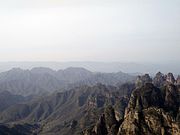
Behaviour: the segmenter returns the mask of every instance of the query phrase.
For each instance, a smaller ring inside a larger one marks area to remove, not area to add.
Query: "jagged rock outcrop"
[[[109,106],[106,107],[103,114],[100,117],[98,121],[92,129],[88,131],[87,129],[84,133],[84,135],[117,135],[120,123],[119,125],[119,121],[116,120],[114,109],[113,107],[109,105]]]
[[[180,77],[179,75],[175,81],[175,79],[173,74],[171,73],[167,73],[169,74],[165,75],[160,72],[158,72],[153,79],[153,84],[157,87],[161,87],[166,85],[171,84],[179,85],[180,83]]]
[[[118,130],[118,121],[116,119],[114,110],[112,106],[107,106],[105,109],[105,118],[106,126],[108,130],[109,134],[115,134],[113,135],[117,134]]]
[[[168,73],[166,76],[166,82],[169,84],[174,84],[175,83],[175,79],[172,73]]]
[[[164,86],[165,82],[166,82],[166,78],[165,75],[160,72],[158,72],[153,79],[153,84],[158,87]]]
[[[171,84],[167,85],[164,89],[160,89],[151,84],[146,83],[144,86],[133,91],[124,117],[124,120],[119,129],[119,131],[118,135],[130,135],[128,134],[135,135],[145,135],[143,134],[150,135],[163,135],[180,134],[180,127],[179,123],[174,119],[177,117],[179,105],[178,100],[178,95],[177,91],[176,86],[175,86]]]
[[[140,112],[136,111],[137,110],[132,110],[128,113],[126,115],[125,119],[123,123],[120,127],[118,135],[130,135],[128,134],[135,135],[176,135],[180,134],[179,125],[179,124],[172,119],[174,118],[162,109],[154,107],[148,107],[150,108],[144,109]]]
[[[141,77],[139,76],[136,83],[136,88],[131,94],[128,105],[125,110],[124,117],[119,119],[116,115],[117,114],[112,112],[113,108],[104,109],[109,111],[111,115],[107,115],[105,112],[105,120],[106,130],[108,131],[108,135],[180,135],[180,87],[175,80],[173,74],[169,73],[168,75],[164,75],[160,72],[156,74],[152,84],[150,78],[147,74]],[[111,119],[109,124],[107,118]],[[112,133],[112,127],[115,127]],[[118,132],[117,132],[116,128],[119,127]]]
[[[95,125],[96,126],[90,127],[90,128],[83,131],[83,135],[107,135],[108,133],[107,126],[106,128],[105,116],[106,115],[102,114],[99,119]]]
[[[136,85],[136,87],[140,87],[147,83],[151,83],[152,81],[151,77],[148,75],[150,74],[146,74],[142,76],[138,76],[135,83]]]
[[[162,94],[164,95],[164,110],[165,110],[173,114],[173,115],[177,115],[176,114],[178,110],[179,104],[180,101],[179,100],[179,94],[178,90],[176,86],[172,84],[170,84],[166,86],[163,88]]]
[[[162,96],[160,90],[152,84],[151,83],[147,83],[140,88],[138,88],[132,92],[130,100],[128,106],[128,108],[136,109],[136,107],[139,107],[142,109],[144,108],[148,108],[150,106],[162,106],[163,102]],[[138,103],[138,106],[137,105]]]

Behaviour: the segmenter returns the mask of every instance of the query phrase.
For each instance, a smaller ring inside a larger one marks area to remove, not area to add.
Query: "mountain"
[[[129,135],[176,135],[180,134],[180,92],[179,75],[176,79],[172,73],[164,74],[159,72],[152,78],[147,74],[137,77],[136,81],[132,83],[124,83],[120,82],[115,85],[110,85],[98,83],[94,85],[90,83],[82,84],[85,82],[78,81],[78,86],[74,86],[66,91],[58,91],[33,98],[25,102],[21,101],[21,100],[9,105],[0,112],[0,133],[3,135],[15,133],[25,135],[31,134],[38,135],[55,135],[59,134],[66,135]],[[70,69],[57,71],[61,73],[61,76],[68,73],[72,76],[84,76],[93,74],[93,77],[100,73],[93,73],[89,72],[87,73],[85,69],[77,69]],[[52,75],[54,74],[54,70],[44,69],[39,71],[35,68],[33,72],[37,72],[40,74],[45,74],[45,71]],[[101,75],[100,78],[109,79],[108,77],[119,77],[118,73],[110,73],[107,78],[106,75]],[[4,92],[3,97],[15,97],[18,95],[12,95],[9,93]],[[66,76],[63,80],[69,80]]]
[[[139,73],[143,74],[148,73],[152,75],[154,75],[157,71],[158,70],[165,73],[171,71],[176,74],[180,74],[179,70],[180,68],[180,64],[177,64],[177,62],[170,62],[170,61],[162,63],[160,62],[156,63],[138,62],[102,62],[84,61],[60,62],[43,62],[37,61],[39,62],[0,62],[0,72],[3,72],[11,69],[14,67],[19,67],[23,69],[31,69],[35,67],[48,67],[53,69],[54,70],[65,69],[69,67],[82,67],[91,71],[96,72],[104,72],[108,73],[115,72],[119,72],[120,70],[127,73],[131,73],[137,75],[139,75]]]
[[[105,109],[103,108],[109,104],[117,108],[117,115],[122,118],[124,114],[124,110],[127,105],[128,101],[128,97],[130,96],[131,90],[135,86],[132,84],[125,84],[118,87],[102,85],[103,84],[98,84],[93,86],[88,86],[86,85],[74,88],[69,91],[55,93],[45,97],[26,103],[21,103],[10,107],[0,113],[0,123],[6,123],[9,125],[5,127],[7,127],[12,125],[17,124],[25,125],[25,123],[33,126],[34,125],[38,124],[39,128],[35,131],[39,134],[61,134],[65,135],[74,134],[78,134],[82,132],[82,130],[87,128],[95,123],[99,115]]]
[[[177,118],[179,111],[178,113],[179,107],[179,92],[178,87],[177,87],[173,85],[168,85],[165,87],[161,89],[159,89],[151,84],[145,84],[144,86],[139,89],[137,89],[133,92],[129,102],[129,104],[124,117],[125,118],[119,130],[120,134],[124,134],[128,135],[130,133],[133,135],[137,134],[141,135],[145,134],[149,135],[154,134],[161,134],[159,135],[168,134],[179,134],[180,132],[179,128],[180,130],[179,119]]]
[[[28,97],[25,98],[25,97],[18,95],[14,95],[7,91],[4,91],[0,93],[0,112],[1,112],[11,106],[19,103],[24,102],[28,100]]]
[[[0,73],[0,91],[5,91],[3,90],[9,91],[14,94],[26,96],[31,95],[43,94],[47,92],[53,92],[59,90],[63,91],[72,88],[76,86],[85,85],[94,85],[97,83],[102,83],[108,85],[113,85],[119,83],[131,82],[133,81],[135,77],[125,73],[120,72],[116,73],[97,73],[91,72],[83,68],[73,68],[73,67],[62,70],[55,71],[51,69],[47,68],[40,67],[38,68],[34,68],[30,70],[23,70],[19,68],[13,68],[13,69],[6,72],[4,72]]]
[[[129,101],[128,105],[125,110],[124,119],[118,120],[115,113],[116,109],[111,106],[107,108],[93,127],[84,131],[84,135],[92,135],[90,134],[99,135],[107,135],[111,134],[116,135],[170,135],[180,135],[180,86],[175,82],[179,79],[175,80],[173,74],[169,72],[166,76],[160,73],[156,73],[158,74],[152,79],[149,78],[149,75],[139,76],[137,79],[137,84],[139,84],[132,92]],[[165,77],[163,85],[161,80],[163,75]],[[156,86],[150,81],[154,80]]]

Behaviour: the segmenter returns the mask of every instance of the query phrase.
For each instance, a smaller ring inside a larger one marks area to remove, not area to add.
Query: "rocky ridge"
[[[128,105],[125,110],[125,113],[123,119],[118,120],[115,113],[115,107],[108,111],[109,113],[104,112],[95,126],[90,130],[86,130],[83,135],[145,135],[143,134],[150,135],[180,135],[180,96],[179,75],[176,80],[171,72],[166,75],[161,74],[163,73],[158,72],[152,80],[149,75],[137,76],[136,87],[131,94]],[[105,119],[111,117],[116,119]],[[114,124],[108,124],[112,122]]]

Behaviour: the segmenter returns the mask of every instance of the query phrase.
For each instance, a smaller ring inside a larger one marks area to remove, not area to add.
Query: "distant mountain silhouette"
[[[116,73],[97,73],[91,72],[83,68],[75,68],[71,67],[64,70],[53,71],[52,69],[40,67],[38,68],[34,68],[31,70],[23,70],[19,68],[13,68],[13,69],[6,72],[4,72],[0,73],[0,91],[9,91],[14,94],[22,95],[26,96],[29,95],[33,95],[42,94],[48,92],[53,92],[59,90],[63,91],[64,89],[73,88],[73,87],[87,84],[88,85],[93,85],[97,83],[101,83],[109,85],[113,85],[119,83],[121,84],[127,82],[131,82],[133,81],[135,77],[125,73],[120,72]]]

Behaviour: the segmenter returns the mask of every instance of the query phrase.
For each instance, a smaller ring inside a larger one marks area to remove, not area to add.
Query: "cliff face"
[[[166,74],[168,75],[163,75],[163,74],[159,72],[159,74],[158,72],[153,80],[153,84],[148,81],[144,82],[143,86],[134,90],[131,95],[128,106],[125,111],[124,120],[119,129],[118,135],[130,135],[128,134],[135,135],[145,135],[143,134],[150,135],[179,135],[180,133],[180,107],[179,109],[180,101],[180,88],[178,84],[179,80],[180,79],[175,80],[173,74],[171,73]]]
[[[133,91],[130,97],[128,105],[125,110],[125,113],[123,119],[117,119],[115,114],[113,108],[110,109],[108,114],[104,111],[103,120],[103,125],[102,122],[98,122],[101,126],[95,126],[94,129],[98,127],[99,131],[102,126],[105,130],[107,135],[180,135],[180,95],[179,97],[180,91],[180,87],[177,83],[179,79],[175,80],[173,74],[169,73],[168,75],[164,75],[159,72],[152,81],[148,74],[141,77],[138,77],[136,83],[136,87]],[[106,135],[100,133],[95,130],[92,130],[94,135]]]
[[[150,135],[163,135],[180,134],[180,127],[179,122],[176,118],[178,114],[179,105],[176,86],[172,85],[167,85],[163,90],[157,88],[152,85],[154,84],[145,84],[144,86],[138,89],[134,90],[134,91],[131,96],[128,107],[127,106],[126,111],[123,122],[119,129],[119,135],[130,135],[128,134],[134,135],[138,134],[139,135],[145,135],[143,134]]]

